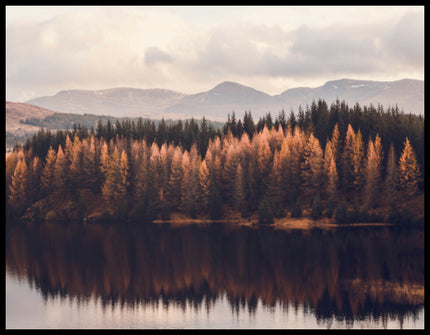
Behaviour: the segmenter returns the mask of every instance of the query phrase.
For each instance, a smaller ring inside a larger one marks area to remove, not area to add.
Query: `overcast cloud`
[[[409,78],[424,80],[424,7],[173,7],[35,7],[13,6],[6,8],[6,97],[8,101],[26,101],[37,96],[52,95],[63,89],[99,89],[122,86],[144,88],[164,88],[190,94],[210,89],[224,80],[235,81],[273,95],[295,86],[317,87],[329,80],[344,78],[379,80],[394,80]]]

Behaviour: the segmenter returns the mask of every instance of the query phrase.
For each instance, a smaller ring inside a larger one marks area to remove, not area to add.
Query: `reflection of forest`
[[[424,304],[424,236],[422,231],[395,231],[384,228],[326,231],[319,230],[290,232],[244,228],[226,229],[226,225],[172,227],[165,225],[127,226],[123,227],[95,225],[66,225],[51,224],[31,225],[7,225],[6,246],[6,270],[34,283],[45,297],[64,297],[86,299],[96,296],[106,303],[132,305],[157,301],[161,295],[166,302],[173,300],[184,307],[186,302],[199,306],[203,303],[209,305],[226,292],[233,309],[247,306],[251,312],[259,300],[268,305],[283,304],[302,305],[314,309],[317,319],[324,320],[331,318],[333,314],[347,319],[367,315],[380,316],[396,314],[415,313]]]

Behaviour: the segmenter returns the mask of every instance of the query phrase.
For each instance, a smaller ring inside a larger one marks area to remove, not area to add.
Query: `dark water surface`
[[[286,231],[267,229],[238,228],[231,224],[191,225],[176,227],[166,224],[109,226],[105,225],[52,224],[8,224],[6,231],[6,328],[318,328],[424,328],[424,234],[422,230],[409,230],[385,227],[367,227],[330,230]]]

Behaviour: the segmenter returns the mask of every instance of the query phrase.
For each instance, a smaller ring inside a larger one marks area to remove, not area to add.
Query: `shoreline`
[[[259,224],[257,220],[239,219],[236,218],[219,220],[182,218],[165,220],[158,219],[152,221],[152,223],[159,224],[170,224],[174,226],[180,226],[197,224],[206,225],[204,224],[223,223],[230,223],[235,226],[240,227],[245,226],[255,228],[269,227],[278,230],[309,230],[314,228],[325,229],[333,229],[345,227],[370,227],[393,226],[396,224],[383,222],[365,223],[358,223],[336,224],[334,219],[323,218],[325,219],[314,220],[309,218],[285,218],[274,219],[274,224]]]

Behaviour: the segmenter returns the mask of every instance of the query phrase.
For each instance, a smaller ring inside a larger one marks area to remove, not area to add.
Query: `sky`
[[[223,81],[233,81],[273,95],[295,87],[319,87],[327,81],[345,78],[369,80],[389,81],[407,78],[424,80],[424,6],[365,7],[305,6],[199,6],[123,6],[6,6],[6,101],[23,102],[36,97],[52,95],[66,89],[86,89],[95,90],[115,87],[164,88],[187,94],[192,94],[209,90]]]

